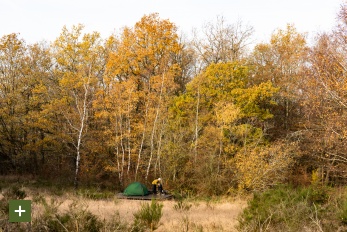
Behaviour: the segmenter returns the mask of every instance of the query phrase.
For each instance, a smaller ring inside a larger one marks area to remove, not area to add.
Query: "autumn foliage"
[[[149,184],[153,178],[160,176],[165,180],[165,187],[178,191],[220,195],[230,193],[236,190],[262,190],[281,183],[309,184],[312,172],[319,173],[319,180],[324,183],[340,184],[346,182],[347,147],[346,140],[347,85],[346,78],[347,60],[346,7],[342,7],[336,29],[330,33],[317,35],[315,43],[309,46],[306,41],[306,35],[297,31],[293,25],[275,31],[269,42],[256,45],[251,52],[246,49],[254,28],[244,26],[239,22],[234,25],[227,25],[223,18],[218,18],[216,25],[211,23],[204,27],[202,38],[197,32],[191,41],[181,38],[174,23],[155,14],[145,15],[132,27],[124,27],[120,33],[104,39],[96,32],[83,34],[83,25],[77,25],[69,29],[64,27],[59,37],[51,43],[28,44],[16,34],[4,35],[0,40],[0,174],[32,174],[38,177],[70,184],[96,185],[121,189],[129,183],[136,180]]]

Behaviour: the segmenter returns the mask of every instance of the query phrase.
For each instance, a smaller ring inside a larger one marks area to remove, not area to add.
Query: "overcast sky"
[[[258,42],[268,42],[271,35],[277,28],[285,28],[287,23],[294,24],[299,32],[308,32],[311,37],[317,32],[330,31],[336,24],[336,17],[343,0],[209,0],[122,0],[47,0],[0,0],[0,36],[12,33],[20,33],[21,37],[30,44],[44,40],[51,42],[59,35],[64,24],[69,27],[80,23],[85,25],[85,32],[99,31],[104,39],[124,26],[133,26],[143,15],[157,12],[164,19],[169,19],[177,25],[185,34],[189,35],[193,27],[200,28],[204,23],[216,20],[217,15],[223,16],[230,25],[240,19],[243,23],[254,27],[255,31],[254,39]]]

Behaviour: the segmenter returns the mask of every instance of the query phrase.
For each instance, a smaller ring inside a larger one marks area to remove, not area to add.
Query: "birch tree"
[[[98,33],[86,34],[82,35],[83,25],[73,26],[71,31],[64,27],[62,33],[53,45],[55,59],[57,65],[56,74],[59,79],[59,88],[56,92],[56,96],[52,103],[55,109],[59,111],[66,131],[63,141],[67,144],[72,144],[74,149],[75,157],[75,171],[74,186],[78,188],[78,180],[80,172],[80,164],[86,135],[88,132],[88,120],[91,115],[90,112],[97,78],[103,68],[100,65],[100,50],[102,50],[100,37]]]
[[[302,149],[305,155],[302,165],[318,171],[323,183],[328,183],[333,180],[335,182],[344,182],[347,177],[344,170],[347,168],[346,143],[346,137],[347,133],[346,126],[347,107],[346,82],[346,34],[346,8],[342,6],[339,16],[338,26],[334,32],[329,34],[325,33],[318,36],[315,46],[310,50],[310,66],[306,68],[305,84],[303,87],[303,92],[305,96],[303,103],[304,108],[305,130],[302,131],[303,140],[301,144]]]
[[[276,100],[279,105],[273,109],[274,115],[274,121],[276,128],[281,128],[284,130],[273,130],[274,136],[285,136],[293,131],[296,126],[296,118],[300,118],[300,104],[299,104],[302,93],[301,86],[305,84],[302,82],[303,70],[307,61],[308,49],[306,42],[306,35],[297,31],[294,25],[288,24],[285,29],[279,29],[273,33],[269,43],[258,44],[255,48],[250,61],[254,64],[252,83],[257,84],[269,81],[276,87],[281,88]]]
[[[168,20],[160,19],[157,13],[145,16],[131,28],[124,28],[118,39],[115,49],[111,54],[108,64],[108,75],[113,88],[124,85],[126,83],[132,83],[133,87],[133,94],[130,103],[129,113],[124,114],[122,128],[124,129],[112,132],[119,137],[121,132],[130,131],[130,137],[126,139],[132,147],[126,146],[126,153],[128,153],[127,165],[136,180],[140,175],[146,180],[155,166],[161,146],[159,142],[161,134],[163,118],[166,114],[168,101],[170,97],[177,93],[180,85],[178,81],[182,81],[181,75],[183,75],[180,68],[185,65],[177,63],[182,53],[183,46],[180,46],[176,26]],[[117,153],[117,147],[122,149],[122,139],[111,142]],[[121,164],[118,172],[123,169]]]

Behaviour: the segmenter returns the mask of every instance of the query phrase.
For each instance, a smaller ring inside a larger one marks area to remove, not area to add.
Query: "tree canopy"
[[[158,14],[145,15],[132,27],[125,27],[118,33],[103,39],[98,32],[84,33],[83,24],[63,29],[58,38],[50,44],[44,43],[28,44],[17,34],[4,35],[0,40],[0,174],[32,174],[57,181],[62,180],[76,186],[80,184],[110,186],[121,189],[136,180],[150,183],[151,179],[161,176],[168,187],[205,194],[226,194],[236,190],[254,190],[265,189],[280,183],[289,182],[299,184],[308,184],[312,172],[319,173],[322,182],[338,184],[346,182],[347,147],[346,140],[347,85],[346,80],[346,7],[342,6],[335,29],[329,33],[319,34],[312,45],[307,45],[306,34],[298,32],[294,25],[275,31],[268,42],[259,43],[251,50],[246,50],[254,29],[239,22],[230,25],[221,17],[214,23],[207,23],[200,33],[196,32],[191,40],[185,39],[178,34],[177,26],[168,19],[161,19]]]

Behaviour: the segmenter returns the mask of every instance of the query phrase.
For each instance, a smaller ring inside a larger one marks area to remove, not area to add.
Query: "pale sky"
[[[65,25],[69,28],[80,23],[85,25],[85,32],[99,31],[104,39],[125,26],[133,26],[143,15],[157,12],[162,19],[168,19],[177,25],[180,30],[189,36],[193,27],[200,29],[205,22],[215,21],[217,16],[223,16],[230,25],[240,19],[245,24],[253,26],[255,31],[254,38],[257,42],[268,42],[272,33],[277,29],[284,29],[287,23],[294,24],[299,32],[308,32],[310,37],[318,32],[329,31],[336,25],[336,17],[343,0],[209,0],[125,0],[121,1],[116,0],[5,0],[0,0],[0,36],[12,33],[20,33],[20,37],[28,43],[38,42],[44,40],[51,42],[56,39]]]

